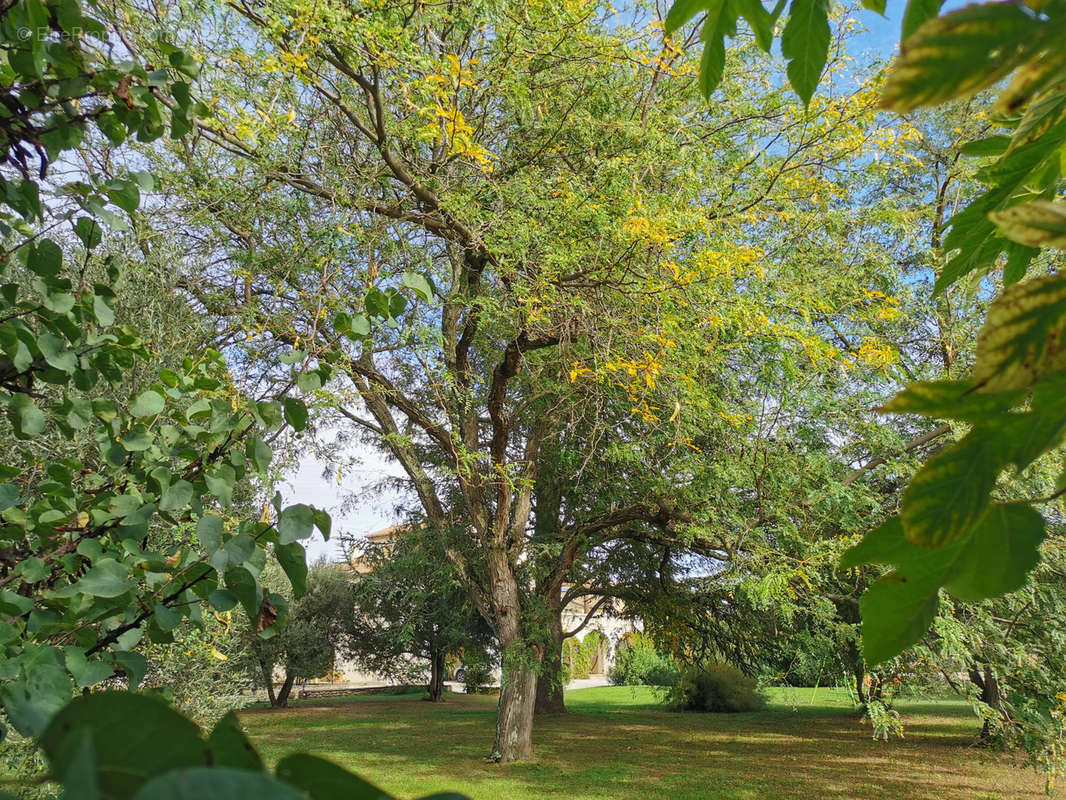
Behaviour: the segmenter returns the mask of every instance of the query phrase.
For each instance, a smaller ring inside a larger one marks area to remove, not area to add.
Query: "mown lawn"
[[[709,799],[816,798],[916,798],[961,799],[1044,797],[1042,776],[973,747],[977,723],[964,704],[954,701],[903,701],[898,706],[904,717],[906,739],[885,743],[872,741],[869,726],[861,723],[846,696],[837,690],[771,690],[771,701],[765,711],[745,714],[681,714],[661,709],[651,688],[605,687],[568,692],[569,714],[537,720],[535,762],[501,767],[483,761],[492,741],[495,697],[456,695],[435,706],[412,695],[347,698],[307,703],[283,711],[251,710],[241,716],[255,744],[271,762],[294,750],[306,750],[340,763],[403,799],[439,791],[463,792],[476,800],[523,800],[550,797],[590,800],[633,798]]]

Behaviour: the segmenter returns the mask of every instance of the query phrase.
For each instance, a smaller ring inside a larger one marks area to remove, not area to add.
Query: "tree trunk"
[[[271,667],[270,669],[264,660],[259,660],[265,686],[271,707],[276,707],[277,703]]]
[[[971,680],[980,690],[980,700],[984,703],[998,712],[1004,721],[1009,721],[1009,717],[1003,707],[1003,697],[997,677],[989,667],[985,666],[983,674],[976,664],[971,666],[969,673]],[[989,739],[992,734],[992,727],[991,720],[985,719],[981,733],[981,739]]]
[[[562,661],[562,651],[563,635],[561,615],[561,609],[552,608],[552,614],[549,624],[551,637],[537,679],[535,705],[535,714],[565,713]]]
[[[527,656],[523,656],[510,668],[505,667],[501,688],[495,741],[491,758],[497,762],[506,763],[530,759],[534,756],[532,739],[537,679],[537,669],[526,663]]]
[[[445,656],[444,651],[433,649],[430,656],[431,666],[430,682],[427,687],[429,695],[428,699],[432,702],[439,702],[443,701],[444,680],[445,670]]]
[[[861,662],[854,665],[854,672],[855,686],[859,702],[864,707],[868,704],[868,699],[865,693],[865,665]]]
[[[295,675],[287,673],[284,681],[277,695],[275,707],[286,708],[295,680]]]

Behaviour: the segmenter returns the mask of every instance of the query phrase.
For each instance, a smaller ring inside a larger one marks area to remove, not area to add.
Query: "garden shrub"
[[[475,694],[483,692],[492,682],[492,672],[491,665],[486,655],[475,651],[465,653],[462,663],[464,691],[468,694]]]
[[[678,679],[678,667],[672,659],[657,652],[650,638],[644,634],[636,634],[619,646],[614,665],[608,673],[608,677],[611,683],[617,685],[628,685],[675,686]]]
[[[714,712],[740,712],[757,710],[765,704],[765,697],[758,691],[756,680],[748,676],[732,665],[720,662],[705,662],[681,668],[677,683],[668,694],[668,704],[679,710]]]

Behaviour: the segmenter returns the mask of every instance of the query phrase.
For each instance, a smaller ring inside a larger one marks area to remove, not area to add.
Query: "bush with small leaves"
[[[678,710],[710,712],[742,712],[755,711],[763,707],[765,699],[758,689],[756,680],[748,676],[732,665],[721,662],[706,662],[681,668],[677,684],[667,694],[668,704]]]

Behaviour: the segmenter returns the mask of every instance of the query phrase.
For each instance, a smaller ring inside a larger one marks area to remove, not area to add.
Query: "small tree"
[[[427,661],[429,669],[427,688],[430,701],[442,701],[447,655],[492,648],[492,632],[473,606],[459,581],[453,565],[445,557],[440,537],[423,525],[412,524],[401,530],[392,542],[366,546],[359,558],[368,570],[359,576],[354,585],[355,613],[351,615],[347,648],[348,655],[367,670],[400,679],[425,675]],[[348,542],[350,551],[354,552],[356,542]]]
[[[340,647],[352,608],[352,586],[343,569],[319,561],[308,571],[306,593],[292,603],[286,623],[275,636],[265,640],[249,626],[245,632],[247,669],[266,690],[272,707],[286,707],[296,681],[319,676],[331,669],[336,651]],[[275,686],[275,676],[279,668],[283,676],[280,688]],[[270,582],[269,569],[263,576],[264,581]]]

